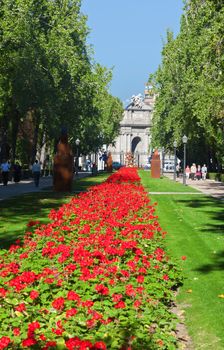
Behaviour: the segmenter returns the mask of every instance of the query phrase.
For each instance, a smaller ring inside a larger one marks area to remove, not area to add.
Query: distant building
[[[134,158],[135,165],[139,166],[143,166],[148,163],[148,159],[151,153],[151,135],[152,119],[153,111],[155,100],[155,96],[152,85],[146,84],[143,98],[140,94],[136,96],[132,95],[131,102],[124,110],[123,118],[120,124],[120,130],[119,135],[112,146],[111,144],[108,148],[112,155],[113,161],[117,161],[125,165],[125,158],[126,154],[130,152],[133,154]]]

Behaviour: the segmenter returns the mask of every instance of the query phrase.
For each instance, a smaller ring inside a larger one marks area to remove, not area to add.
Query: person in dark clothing
[[[38,161],[39,160],[35,160],[35,161],[32,167],[32,171],[34,179],[35,186],[37,187],[39,186],[39,182],[41,169],[40,165]]]
[[[4,160],[2,164],[1,163],[2,178],[4,187],[5,186],[7,186],[9,180],[9,176],[10,166],[9,162]]]
[[[14,173],[13,171],[14,182],[16,183],[20,182],[21,178],[21,167],[19,163],[17,161],[14,165]]]

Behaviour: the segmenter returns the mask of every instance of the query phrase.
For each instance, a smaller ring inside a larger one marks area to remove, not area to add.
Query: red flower
[[[22,341],[22,346],[25,347],[31,347],[31,346],[36,344],[37,342],[34,338],[30,337],[32,338],[28,338]]]
[[[0,297],[5,297],[7,293],[7,290],[3,289],[5,288],[0,288]]]
[[[67,295],[67,299],[70,300],[79,301],[80,299],[79,295],[73,291],[69,291]]]
[[[139,283],[143,283],[144,281],[144,276],[140,275],[137,277],[137,282]]]
[[[39,292],[34,290],[33,289],[30,293],[30,298],[33,300],[37,298],[38,298],[39,294]]]
[[[37,329],[41,328],[40,327],[40,325],[38,321],[35,321],[31,323],[28,325],[28,331],[33,332]]]
[[[107,348],[106,349],[106,344],[104,342],[100,341],[99,341],[95,343],[94,346],[94,350],[96,349],[96,350],[100,349],[98,350],[106,350]]]
[[[57,310],[61,310],[65,307],[64,306],[65,301],[63,297],[60,297],[56,299],[52,302],[52,306]]]
[[[46,336],[44,334],[40,334],[42,335],[39,335],[39,337],[42,341],[46,341]]]
[[[127,285],[126,288],[126,295],[131,296],[135,296],[136,294],[136,292],[131,284],[129,285]]]
[[[126,306],[126,305],[123,301],[119,301],[114,307],[118,309],[119,308],[125,308]]]
[[[20,328],[14,328],[13,330],[13,334],[16,336],[19,336],[20,334]]]
[[[42,349],[43,350],[48,350],[49,348],[53,348],[57,346],[57,343],[54,341],[48,341]]]
[[[6,348],[7,348],[11,341],[11,339],[9,337],[5,336],[4,336],[0,338],[0,350],[2,350]]]
[[[82,306],[85,307],[89,308],[93,306],[94,304],[94,302],[90,300],[85,300],[87,301],[82,302]]]
[[[95,286],[95,290],[100,294],[104,295],[108,295],[109,293],[109,289],[105,286],[101,284]]]
[[[140,304],[141,306],[141,301],[136,300],[134,303],[134,307],[137,308],[139,308]]]
[[[74,308],[72,308],[66,311],[66,318],[72,317],[73,316],[77,314],[77,310]]]
[[[113,302],[119,302],[123,297],[123,295],[121,294],[113,294],[112,296]]]
[[[30,227],[35,226],[41,223],[39,222],[41,221],[37,221],[31,220],[27,223],[27,227]]]
[[[182,260],[186,260],[187,257],[186,256],[182,256],[181,258]]]
[[[164,275],[163,276],[163,280],[169,280],[169,276],[166,274]]]
[[[57,335],[59,336],[63,334],[63,330],[58,328],[54,329],[56,328],[52,328],[52,332]]]
[[[26,309],[25,303],[23,303],[19,304],[19,305],[15,307],[15,310],[21,312],[25,311]]]

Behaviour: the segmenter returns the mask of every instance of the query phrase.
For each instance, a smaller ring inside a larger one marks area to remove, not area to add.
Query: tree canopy
[[[87,43],[87,38],[89,31],[86,23],[88,19],[81,12],[81,0],[2,0],[0,11],[0,138],[6,138],[12,149],[12,158],[18,157],[18,153],[28,164],[35,156],[38,148],[47,143],[51,149],[59,136],[61,127],[66,126],[69,132],[71,143],[78,137],[81,141],[80,145],[83,152],[93,151],[99,147],[106,141],[112,141],[116,135],[118,123],[122,116],[123,109],[121,101],[109,94],[109,85],[112,78],[112,71],[94,62],[93,54]]]
[[[221,168],[224,163],[224,78],[223,70],[224,66],[224,6],[223,1],[203,0],[189,0],[184,2],[184,10],[181,20],[180,31],[175,39],[171,31],[167,31],[167,37],[162,50],[162,63],[154,75],[149,78],[153,80],[158,95],[156,101],[153,124],[153,147],[163,146],[172,151],[174,139],[176,140],[181,151],[182,137],[185,133],[188,137],[188,161],[200,163],[205,162],[212,168]]]

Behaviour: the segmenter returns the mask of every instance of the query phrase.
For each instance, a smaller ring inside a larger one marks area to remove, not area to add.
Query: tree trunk
[[[17,139],[19,127],[20,117],[19,113],[17,109],[15,109],[12,114],[12,125],[11,136],[12,142],[11,147],[12,145],[12,164],[14,164],[16,156],[16,151]]]
[[[39,113],[35,110],[33,112],[34,131],[33,142],[32,151],[31,160],[31,164],[33,164],[36,158],[37,148],[38,141],[39,129],[40,117]]]

